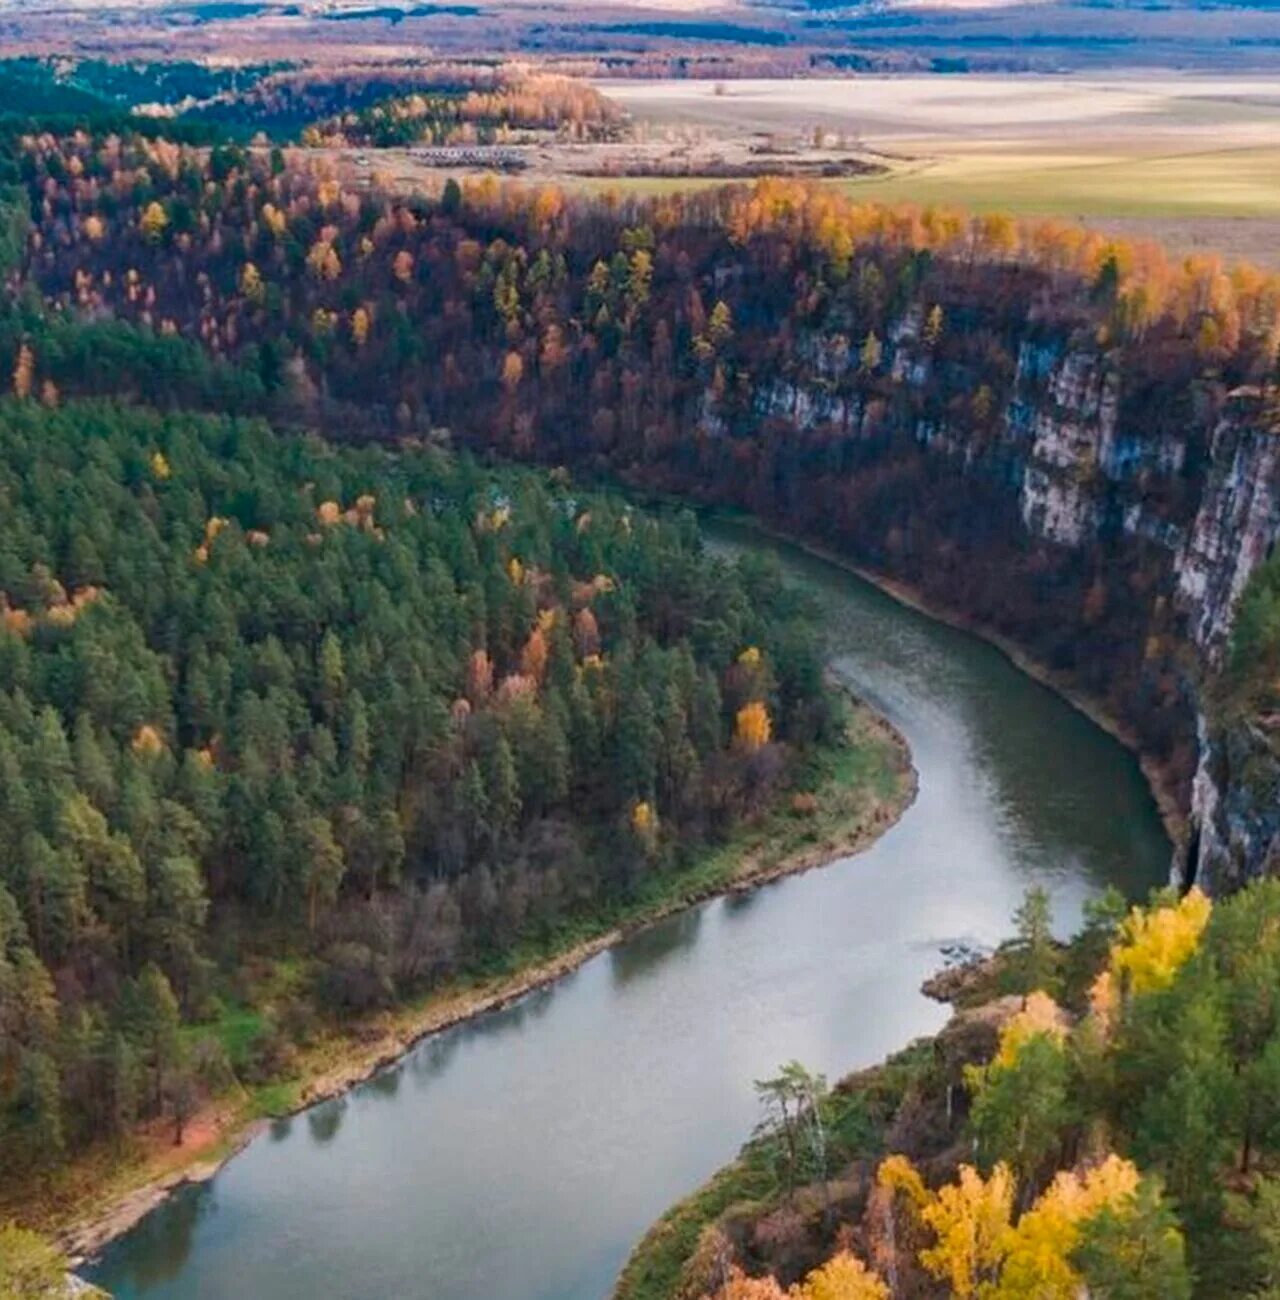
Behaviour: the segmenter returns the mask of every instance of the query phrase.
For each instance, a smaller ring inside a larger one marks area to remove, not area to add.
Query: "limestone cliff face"
[[[994,384],[979,367],[941,363],[916,311],[904,315],[884,341],[876,384],[868,383],[866,357],[841,334],[816,332],[797,347],[786,365],[755,385],[748,411],[736,415],[736,431],[776,440],[770,482],[755,487],[751,505],[795,529],[814,533],[1023,643],[1034,655],[1101,697],[1176,774],[1190,833],[1177,873],[1214,891],[1280,867],[1280,771],[1264,734],[1241,723],[1224,730],[1208,707],[1239,599],[1251,574],[1280,539],[1280,436],[1270,431],[1260,396],[1251,390],[1222,393],[1210,378],[1186,381],[1176,402],[1148,394],[1124,372],[1122,356],[1052,330],[1018,343],[1013,374]],[[713,439],[733,439],[735,417],[708,396],[700,433]],[[803,494],[773,485],[803,479]]]

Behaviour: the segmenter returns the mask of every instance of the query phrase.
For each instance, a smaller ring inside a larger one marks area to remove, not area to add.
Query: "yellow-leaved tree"
[[[169,223],[169,217],[164,207],[157,201],[152,201],[144,210],[140,218],[139,224],[144,237],[150,242],[155,243],[160,240]]]
[[[1109,967],[1113,980],[1129,993],[1140,994],[1158,990],[1169,986],[1180,969],[1197,951],[1212,910],[1212,903],[1199,889],[1193,888],[1176,903],[1148,909],[1134,908],[1121,926],[1120,936],[1111,950]]]
[[[825,1264],[809,1273],[804,1282],[792,1290],[793,1300],[890,1300],[890,1290],[883,1280],[865,1266],[861,1260],[846,1250],[838,1253]]]
[[[758,700],[747,703],[736,713],[735,742],[741,749],[751,752],[758,750],[768,743],[771,737],[771,721],[767,707],[763,702]]]
[[[1085,1282],[1070,1261],[1085,1222],[1105,1208],[1119,1209],[1134,1198],[1140,1181],[1135,1165],[1113,1154],[1101,1164],[1082,1173],[1062,1171],[1031,1208],[1005,1236],[1006,1253],[997,1284],[986,1293],[993,1300],[1078,1300]]]
[[[1065,1040],[1067,1028],[1065,1017],[1053,998],[1042,991],[1035,991],[1027,996],[1021,1010],[1007,1021],[1000,1031],[998,1050],[991,1065],[1008,1067],[1016,1064],[1020,1052],[1027,1042],[1041,1034],[1059,1043]]]
[[[986,1181],[972,1166],[961,1165],[958,1181],[940,1188],[920,1210],[920,1221],[935,1233],[936,1244],[921,1251],[920,1262],[931,1275],[947,1284],[957,1300],[966,1300],[979,1294],[979,1288],[995,1280],[1006,1250],[1014,1197],[1014,1179],[1007,1166],[999,1163]]]

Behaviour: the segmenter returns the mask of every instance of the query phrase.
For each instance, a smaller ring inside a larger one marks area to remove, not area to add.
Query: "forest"
[[[0,338],[0,360],[30,347],[32,383],[72,394],[110,390],[124,352],[149,397],[265,413],[280,422],[342,427],[351,438],[429,437],[443,427],[471,446],[733,506],[858,557],[1009,637],[1112,707],[1185,798],[1196,756],[1180,647],[1184,635],[1161,534],[1186,530],[1195,514],[1215,423],[1231,403],[1253,405],[1265,426],[1276,375],[1280,298],[1275,275],[1204,255],[1173,261],[1154,245],[1124,243],[1068,223],[852,203],[831,186],[774,180],[646,199],[578,196],[489,179],[446,182],[439,195],[402,197],[380,181],[352,189],[321,158],[280,148],[192,147],[143,136],[33,133],[13,140],[4,168],[31,228],[19,258],[34,310]],[[1028,543],[1010,482],[1019,472],[1009,428],[1044,418],[1031,402],[1037,353],[1077,352],[1106,374],[1126,437],[1167,443],[1178,468],[1161,479],[1137,464],[1113,487],[1085,464],[1076,476],[1115,522],[1092,548]],[[961,478],[938,452],[962,448],[968,473]],[[1124,520],[1138,506],[1145,532],[1133,533]]]
[[[547,935],[680,863],[771,796],[795,751],[837,736],[815,627],[803,602],[764,564],[729,565],[704,554],[690,516],[658,520],[605,495],[578,493],[563,476],[491,471],[427,448],[345,450],[276,433],[258,420],[161,412],[107,401],[37,401],[18,374],[18,394],[1,403],[0,529],[0,804],[8,831],[0,857],[0,1103],[5,1181],[40,1178],[92,1142],[124,1139],[138,1119],[167,1115],[180,1133],[195,1104],[239,1070],[248,1081],[277,1074],[316,1017],[361,1014],[499,958],[521,940]],[[276,1010],[233,1061],[218,1028],[229,1014],[267,999]]]
[[[359,111],[350,111],[310,125],[302,132],[302,142],[309,145],[386,147],[412,145],[492,144],[521,139],[535,132],[551,132],[576,140],[613,138],[621,131],[622,112],[612,101],[584,81],[547,75],[498,78],[492,91],[473,90],[463,94],[434,91],[386,99]]]
[[[175,1131],[230,1077],[275,1078],[319,1020],[377,1010],[554,933],[677,867],[766,804],[804,753],[839,739],[812,611],[759,562],[730,566],[703,552],[689,515],[646,515],[593,481],[741,506],[948,595],[1062,667],[1080,666],[1149,748],[1190,776],[1189,705],[1177,686],[1179,620],[1139,540],[1075,551],[1023,543],[997,491],[1011,472],[997,441],[1000,412],[1018,409],[1025,349],[1060,339],[1110,355],[1126,379],[1117,399],[1135,428],[1177,428],[1189,468],[1146,502],[1159,523],[1186,523],[1214,415],[1244,392],[1264,401],[1276,379],[1280,284],[1255,268],[1165,255],[1058,223],[854,204],[830,188],[778,181],[640,201],[470,180],[407,199],[380,181],[351,188],[321,159],[281,147],[183,144],[163,131],[24,129],[0,141],[0,363],[13,391],[0,407],[6,461],[0,479],[0,810],[12,831],[0,853],[0,1104],[13,1181],[51,1180],[64,1160],[162,1117]],[[1012,1287],[1037,1224],[1070,1224],[1051,1252],[1066,1297],[1087,1268],[1076,1248],[1096,1215],[1111,1255],[1153,1249],[1181,1295],[1223,1226],[1270,1212],[1197,1177],[1205,1167],[1268,1170],[1274,1147],[1271,892],[1216,907],[1157,900],[1149,914],[1106,914],[1065,954],[1030,926],[1022,1019],[952,1084],[969,1098],[978,1165],[890,1165],[876,1199],[903,1245],[884,1258],[855,1224],[839,1243],[820,1179],[818,1230],[785,1214],[751,1247],[707,1251],[818,1299],[844,1293],[815,1269],[893,1274],[920,1294],[1042,1295]],[[768,1092],[787,1160],[820,1088],[795,1073]],[[927,457],[938,430],[992,455],[984,477],[962,488]],[[973,1236],[960,1211],[983,1206],[985,1253],[957,1265],[943,1238]],[[1262,583],[1241,634],[1275,638],[1274,593]],[[245,1009],[270,1005],[241,1042],[223,1032]],[[988,547],[981,566],[952,537],[962,529]],[[1054,1176],[1081,1162],[1102,1172],[1067,1185]],[[866,1134],[861,1110],[847,1114],[851,1144]],[[801,388],[827,404],[801,419]],[[1258,712],[1274,684],[1249,678]],[[1264,1260],[1241,1286],[1271,1285]],[[467,89],[492,110],[501,90]],[[407,101],[401,85],[368,102]],[[542,467],[494,469],[499,456]]]
[[[679,1296],[716,1300],[975,1300],[1178,1300],[1273,1296],[1280,1277],[1280,1003],[1280,885],[1269,879],[1213,905],[1195,889],[1180,899],[1169,890],[1130,910],[1113,891],[1089,904],[1084,929],[1067,945],[1053,940],[1047,895],[1033,889],[1015,918],[1016,936],[992,958],[939,976],[936,992],[959,1008],[947,1028],[882,1065],[829,1086],[796,1062],[757,1084],[762,1117],[757,1135],[736,1162],[669,1214],[639,1246],[620,1282],[618,1300]]]

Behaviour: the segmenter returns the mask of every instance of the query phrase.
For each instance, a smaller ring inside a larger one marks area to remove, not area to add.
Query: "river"
[[[752,1082],[793,1057],[835,1078],[940,1027],[947,1013],[918,992],[948,943],[992,944],[1009,933],[1011,912],[1033,882],[1050,890],[1060,930],[1073,928],[1086,898],[1110,882],[1136,897],[1165,877],[1171,848],[1133,756],[1058,697],[1017,670],[993,647],[904,607],[836,566],[718,524],[714,544],[774,549],[792,577],[817,592],[829,614],[834,670],[905,733],[921,778],[917,803],[869,852],[735,899],[713,901],[645,932],[519,1004],[428,1040],[351,1094],[274,1125],[205,1185],[181,1191],[110,1248],[90,1277],[127,1300],[603,1300],[633,1242],[667,1206],[732,1157],[757,1118]]]

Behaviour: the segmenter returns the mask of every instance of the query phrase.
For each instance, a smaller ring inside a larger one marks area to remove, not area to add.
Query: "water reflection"
[[[322,1145],[329,1143],[338,1135],[348,1104],[346,1097],[338,1097],[321,1103],[307,1112],[308,1129],[313,1142]]]
[[[672,917],[661,923],[634,936],[625,944],[612,949],[608,954],[608,962],[614,985],[620,988],[632,981],[650,974],[660,975],[662,962],[682,950],[691,948],[696,941],[702,922],[703,911],[696,909]]]
[[[199,1219],[214,1210],[214,1192],[210,1182],[184,1188],[166,1201],[144,1219],[131,1235],[136,1242],[136,1249],[130,1252],[126,1265],[127,1284],[139,1295],[179,1276],[190,1254],[196,1225]]]
[[[361,1088],[362,1095],[376,1099],[394,1099],[399,1092],[402,1070],[400,1063],[377,1071]]]

